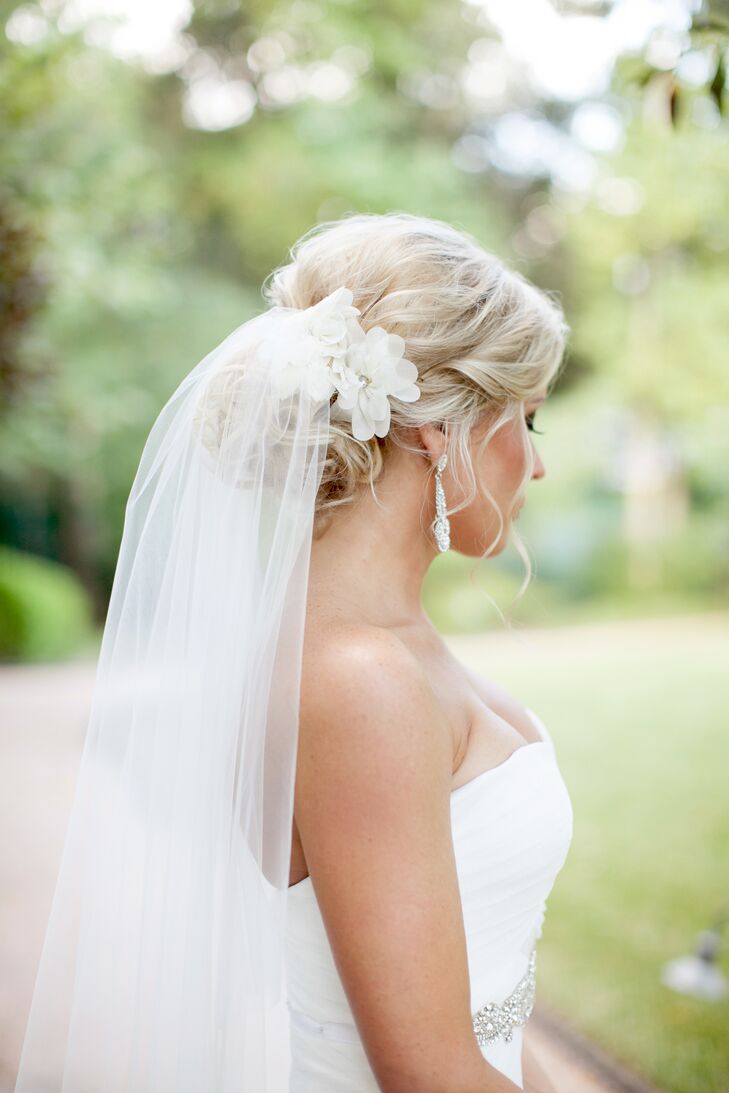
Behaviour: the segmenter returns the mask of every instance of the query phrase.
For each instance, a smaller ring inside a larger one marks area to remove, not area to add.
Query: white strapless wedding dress
[[[528,710],[543,739],[520,746],[500,764],[481,773],[451,793],[452,833],[464,919],[470,981],[472,1015],[489,1003],[497,1003],[496,1025],[500,1033],[487,1032],[480,1049],[486,1060],[523,1089],[521,1056],[523,1024],[533,1004],[536,942],[541,933],[547,897],[566,858],[572,838],[573,814],[569,794],[559,771],[553,741],[540,717]],[[310,877],[289,888],[286,933],[287,994],[291,1028],[290,1093],[378,1093],[379,1088],[363,1048],[334,960]]]

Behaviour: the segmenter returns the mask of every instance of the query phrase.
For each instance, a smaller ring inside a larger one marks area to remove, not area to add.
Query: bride
[[[573,814],[548,730],[538,715],[485,676],[456,661],[420,602],[423,579],[439,552],[494,557],[512,541],[529,564],[514,524],[530,483],[546,472],[529,432],[560,368],[568,328],[558,304],[454,226],[400,212],[346,217],[308,232],[263,287],[269,310],[239,328],[184,379],[153,427],[130,495],[78,788],[22,1056],[16,1092],[107,1090],[116,1093],[284,1093],[497,1093],[554,1090],[523,1035],[535,999],[536,949],[550,889],[568,854]]]
[[[471,557],[502,552],[530,481],[546,473],[528,434],[561,358],[564,323],[554,304],[458,232],[406,216],[353,217],[299,245],[289,266],[274,275],[268,299],[289,306],[307,306],[334,284],[351,286],[356,304],[367,303],[367,322],[404,334],[407,355],[418,367],[419,398],[393,409],[386,438],[363,445],[343,427],[330,446],[328,466],[319,492],[309,580],[289,899],[289,999],[294,1008],[292,1093],[317,1090],[498,1091],[521,1087],[521,1027],[479,1049],[470,1016],[486,1003],[506,998],[528,967],[527,940],[568,847],[572,816],[551,747],[524,748],[543,739],[533,715],[494,682],[466,670],[451,654],[422,607],[421,587],[428,568],[445,545],[429,529],[436,516],[436,480],[447,501],[450,548]]]

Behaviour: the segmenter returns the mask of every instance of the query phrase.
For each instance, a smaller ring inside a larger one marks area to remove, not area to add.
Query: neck
[[[399,626],[428,621],[421,600],[423,582],[429,566],[438,553],[428,526],[434,515],[434,506],[425,494],[433,492],[432,481],[426,478],[424,462],[404,451],[375,485],[376,502],[369,487],[364,487],[354,502],[335,511],[331,524],[323,535],[312,543],[309,585],[309,598],[312,603],[336,614],[383,626]]]

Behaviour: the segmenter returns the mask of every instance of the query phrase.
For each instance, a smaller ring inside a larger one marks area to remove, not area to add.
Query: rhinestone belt
[[[535,998],[536,947],[533,947],[529,959],[528,970],[509,996],[500,1004],[488,1003],[473,1014],[473,1028],[480,1046],[484,1046],[501,1036],[508,1043],[512,1040],[514,1026],[525,1024],[533,1009]],[[292,1023],[304,1031],[342,1042],[362,1043],[355,1025],[336,1022],[318,1022],[308,1015],[288,1006]]]
[[[507,1043],[512,1040],[514,1026],[525,1025],[534,1007],[535,999],[536,973],[536,945],[530,953],[527,971],[509,996],[500,1004],[488,1003],[479,1009],[473,1016],[473,1028],[480,1046],[488,1044],[501,1036]]]

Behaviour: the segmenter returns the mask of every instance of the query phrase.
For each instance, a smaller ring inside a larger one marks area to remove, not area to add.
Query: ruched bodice
[[[572,838],[573,814],[569,794],[559,771],[553,742],[543,722],[529,709],[542,739],[521,745],[501,763],[481,773],[451,793],[452,836],[464,919],[473,1014],[487,1003],[504,1001],[527,973],[530,954],[542,931],[547,897],[566,858]],[[366,1057],[334,960],[310,877],[289,888],[287,920],[287,990],[291,1021],[291,1093],[375,1093],[379,1089]],[[517,1024],[509,1041],[502,1036],[480,1047],[485,1058],[522,1088],[521,1052],[523,1028]]]

